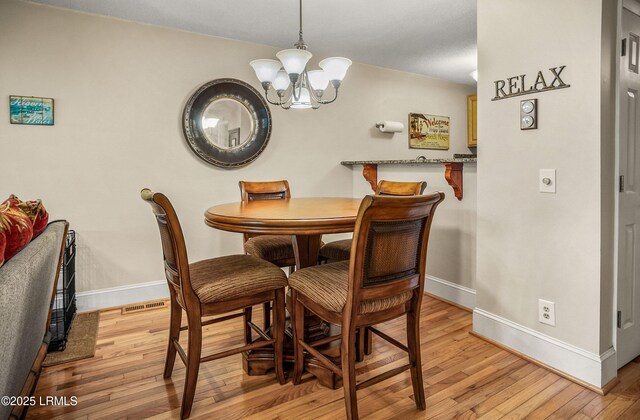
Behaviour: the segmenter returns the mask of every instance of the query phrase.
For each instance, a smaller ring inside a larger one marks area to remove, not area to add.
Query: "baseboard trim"
[[[169,293],[166,280],[162,280],[117,287],[80,292],[76,293],[78,312],[84,312],[122,306],[134,303],[153,300],[165,299],[169,297]]]
[[[473,329],[472,334],[518,355],[531,362],[548,369],[561,376],[603,395],[615,386],[617,378],[617,369],[615,369],[616,350],[612,347],[600,355],[584,350],[481,309],[477,308],[473,312]]]
[[[476,300],[476,291],[470,288],[465,287],[431,275],[425,275],[425,292],[436,297],[468,310],[472,310],[475,308]]]

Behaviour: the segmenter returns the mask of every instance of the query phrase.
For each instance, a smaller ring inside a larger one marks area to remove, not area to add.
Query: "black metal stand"
[[[69,330],[76,312],[75,262],[76,248],[75,231],[70,230],[66,238],[65,249],[61,271],[59,276],[55,300],[53,306],[51,322],[51,340],[48,349],[49,352],[58,351],[63,351],[66,347]]]

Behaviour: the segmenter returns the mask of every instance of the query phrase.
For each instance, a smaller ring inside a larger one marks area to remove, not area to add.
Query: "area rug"
[[[71,326],[66,347],[64,351],[49,353],[43,362],[42,366],[51,366],[92,357],[95,355],[97,334],[99,319],[99,311],[94,312],[80,313],[76,315]]]

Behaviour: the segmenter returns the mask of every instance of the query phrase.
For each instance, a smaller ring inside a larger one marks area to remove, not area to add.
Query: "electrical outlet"
[[[539,322],[550,325],[556,327],[555,307],[555,303],[541,299],[539,299]]]

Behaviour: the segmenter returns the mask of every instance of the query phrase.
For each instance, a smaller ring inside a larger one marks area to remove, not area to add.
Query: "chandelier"
[[[339,88],[352,61],[343,57],[330,57],[319,62],[320,69],[308,71],[306,67],[312,56],[311,52],[307,51],[307,46],[303,40],[302,19],[302,0],[300,0],[300,14],[299,19],[300,25],[298,42],[294,44],[295,48],[282,50],[275,55],[279,60],[267,59],[258,59],[250,62],[264,90],[267,101],[271,104],[280,106],[285,109],[302,109],[311,108],[316,109],[323,105],[333,103],[337,98]],[[333,87],[333,98],[325,100],[325,94],[330,82]],[[273,101],[269,98],[269,93],[273,89],[277,96],[277,100]]]

